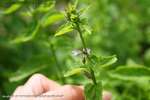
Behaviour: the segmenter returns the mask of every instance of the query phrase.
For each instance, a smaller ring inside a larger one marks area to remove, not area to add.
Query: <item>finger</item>
[[[53,91],[50,91],[46,93],[41,95],[41,96],[36,98],[36,100],[84,100],[84,96],[83,91],[80,87],[76,86],[68,85],[64,85],[66,86],[63,86],[57,90]]]
[[[111,100],[112,96],[112,94],[111,93],[107,91],[103,91],[103,96],[102,97],[103,99],[101,100]]]
[[[18,86],[20,87],[17,87],[15,91],[11,96],[10,100],[16,100],[18,99],[13,96],[18,95],[21,93],[23,86]]]
[[[17,88],[13,94],[13,96],[12,94],[10,100],[26,100],[27,99],[26,96],[27,98],[26,92],[24,86],[21,86],[17,87]],[[28,97],[28,100],[32,100],[32,97]]]
[[[24,86],[25,86],[26,90],[27,91],[31,94],[36,95],[42,95],[40,94],[44,93],[48,91],[52,91],[60,87],[61,86],[57,83],[51,80],[50,80],[41,74],[34,74],[26,83]]]

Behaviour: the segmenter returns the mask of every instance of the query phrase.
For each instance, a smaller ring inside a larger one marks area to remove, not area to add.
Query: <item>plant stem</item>
[[[55,50],[53,44],[50,44],[51,49],[52,53],[53,56],[56,64],[57,69],[59,73],[58,72],[58,77],[61,81],[61,82],[65,83],[65,81],[63,77],[62,70],[62,68],[61,68],[57,58]]]
[[[82,31],[78,22],[76,22],[77,30],[80,36],[80,38],[82,42],[84,49],[86,53],[85,53],[87,57],[89,60],[90,61],[91,61],[88,53],[87,50],[86,44],[82,34]],[[89,67],[91,75],[92,75],[92,80],[94,84],[97,84],[95,75],[93,69],[90,67]]]
[[[98,84],[97,83],[96,79],[93,69],[90,67],[89,66],[92,77],[92,79],[94,84]]]
[[[78,32],[79,32],[80,38],[82,42],[84,48],[88,56],[86,45],[82,34],[82,31],[78,23],[78,21],[76,24]]]

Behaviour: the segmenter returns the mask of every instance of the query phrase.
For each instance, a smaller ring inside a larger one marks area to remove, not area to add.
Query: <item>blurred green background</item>
[[[0,95],[10,95],[14,90],[17,86],[23,84],[32,74],[37,73],[42,73],[51,79],[55,80],[61,83],[59,78],[68,68],[76,65],[75,60],[71,54],[72,50],[82,47],[79,37],[73,33],[64,35],[60,37],[55,38],[54,35],[59,26],[63,23],[65,23],[65,18],[62,13],[65,7],[70,0],[55,0],[57,1],[49,0],[0,0]],[[94,54],[99,55],[111,55],[116,54],[118,58],[118,62],[111,68],[115,68],[120,65],[140,65],[148,67],[150,66],[150,1],[148,0],[79,0],[79,8],[87,8],[83,16],[88,18],[88,23],[92,30],[92,34],[85,34],[84,37],[85,37],[87,46],[91,49]],[[140,78],[137,80],[124,80],[111,78],[103,80],[104,89],[112,92],[113,96],[113,100],[150,100],[150,80],[147,80]],[[78,77],[74,77],[67,80],[65,83],[77,83],[81,79]],[[7,98],[0,98],[5,100]]]

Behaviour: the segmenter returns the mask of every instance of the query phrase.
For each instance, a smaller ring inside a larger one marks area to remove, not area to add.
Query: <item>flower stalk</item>
[[[91,60],[88,53],[87,48],[83,35],[82,31],[78,22],[74,23],[76,24],[76,30],[78,31],[80,38],[82,42],[83,47],[85,51],[85,55],[86,55],[89,61],[91,61]],[[92,76],[92,80],[94,84],[97,84],[95,75],[93,70],[89,65],[88,69],[89,68],[91,76]]]

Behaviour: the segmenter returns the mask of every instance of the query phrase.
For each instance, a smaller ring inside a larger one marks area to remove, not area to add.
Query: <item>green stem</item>
[[[91,61],[88,53],[87,50],[86,44],[82,34],[82,31],[78,22],[76,22],[76,24],[77,30],[80,36],[80,38],[82,42],[84,49],[86,53],[86,55],[89,60],[90,61]],[[94,84],[97,84],[95,75],[93,69],[90,67],[89,67],[91,75],[92,75],[92,80]]]
[[[53,56],[56,63],[56,65],[58,72],[58,77],[64,84],[65,82],[65,81],[63,77],[62,68],[61,68],[57,58],[55,50],[53,44],[50,44],[51,49],[52,53]]]
[[[94,84],[97,84],[95,75],[93,69],[90,67],[89,66],[92,77],[92,79]]]
[[[77,29],[79,33],[80,37],[81,40],[84,48],[87,54],[87,50],[86,46],[82,33],[82,31],[78,23],[76,23]]]

